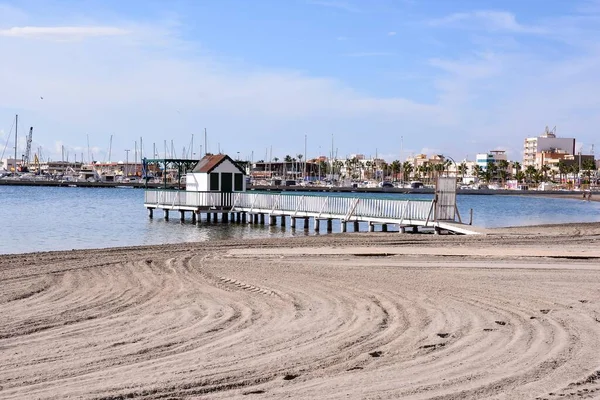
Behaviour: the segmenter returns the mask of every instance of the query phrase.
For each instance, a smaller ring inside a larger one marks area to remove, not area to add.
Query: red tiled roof
[[[206,155],[197,163],[192,172],[195,173],[209,173],[224,161],[228,160],[238,168],[240,172],[245,173],[230,157],[224,154],[219,154],[217,155]]]

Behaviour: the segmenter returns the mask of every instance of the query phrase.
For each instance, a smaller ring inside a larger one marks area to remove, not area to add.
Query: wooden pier
[[[463,223],[455,203],[455,197],[448,197],[442,192],[436,194],[433,200],[399,200],[311,195],[276,194],[249,192],[236,193],[165,190],[146,190],[144,202],[151,219],[155,209],[162,209],[167,220],[171,211],[178,212],[180,221],[186,221],[186,213],[191,214],[191,223],[201,223],[203,213],[207,222],[224,222],[278,225],[284,227],[288,225],[293,229],[297,229],[300,221],[303,230],[310,230],[311,224],[315,232],[325,231],[332,232],[334,220],[339,220],[340,232],[347,232],[350,226],[354,232],[359,231],[361,223],[372,233],[378,225],[381,231],[387,231],[391,227],[395,227],[400,232],[417,232],[421,228],[433,229],[435,233],[447,232],[457,234],[482,234],[482,230]]]

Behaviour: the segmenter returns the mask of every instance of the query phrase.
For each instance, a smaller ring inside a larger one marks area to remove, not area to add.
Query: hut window
[[[210,173],[210,186],[209,190],[212,191],[218,191],[219,189],[219,173]]]
[[[243,191],[243,174],[239,173],[235,173],[237,174],[234,174],[234,178],[235,182],[234,183],[234,191]]]

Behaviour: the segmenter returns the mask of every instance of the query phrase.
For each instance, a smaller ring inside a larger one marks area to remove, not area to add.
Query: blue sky
[[[174,143],[179,157],[194,133],[195,152],[199,152],[204,128],[208,130],[209,152],[223,151],[246,158],[262,159],[272,145],[274,157],[303,152],[305,134],[308,138],[308,156],[330,153],[332,134],[338,157],[359,152],[392,160],[418,153],[445,153],[459,160],[492,149],[506,149],[512,159],[521,159],[523,138],[543,133],[545,125],[556,126],[559,136],[574,137],[585,154],[596,141],[600,119],[600,0],[551,1],[481,0],[357,0],[83,1],[0,1],[0,151],[9,140],[6,152],[12,154],[9,134],[14,114],[20,114],[21,132],[34,125],[34,150],[41,146],[43,156],[58,159],[63,145],[71,156],[87,157],[87,137],[96,160],[105,160],[111,133],[113,137],[112,160],[121,160],[141,136],[149,156],[154,142],[162,153],[165,141]]]

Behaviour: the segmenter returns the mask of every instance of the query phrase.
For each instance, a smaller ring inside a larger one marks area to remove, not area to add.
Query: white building
[[[561,151],[571,155],[575,154],[575,138],[556,138],[556,127],[551,131],[546,127],[544,134],[538,137],[525,138],[524,147],[523,167],[532,166],[536,166],[536,154],[543,152],[552,152]]]
[[[493,150],[486,153],[481,153],[476,155],[476,163],[481,169],[486,170],[488,163],[497,164],[501,161],[507,161],[506,151],[501,150]]]
[[[201,159],[191,172],[186,174],[186,190],[198,192],[242,192],[246,191],[246,186],[245,171],[227,155],[220,154],[216,155],[207,155]]]

